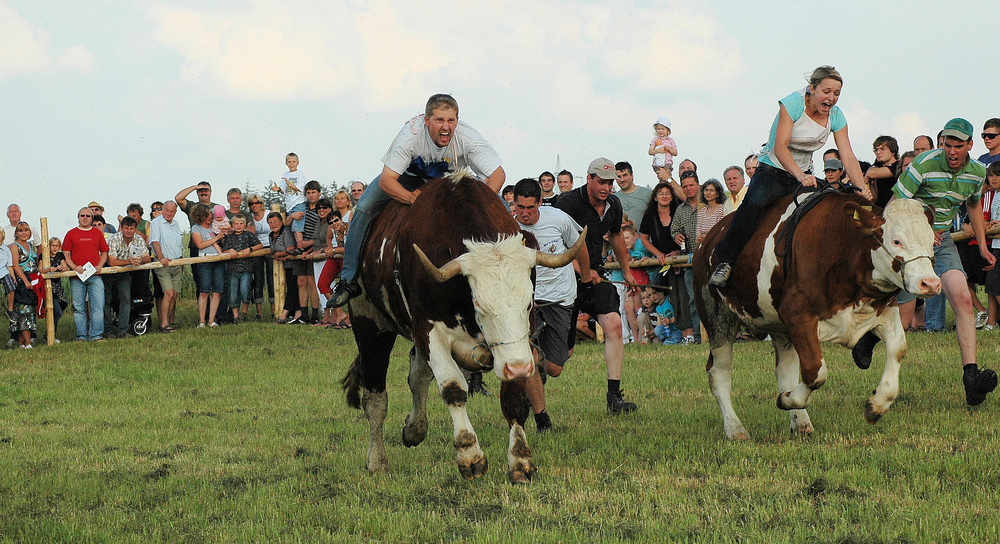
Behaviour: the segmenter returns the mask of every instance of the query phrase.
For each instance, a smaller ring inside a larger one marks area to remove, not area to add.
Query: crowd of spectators
[[[341,309],[325,309],[326,298],[339,272],[341,249],[354,204],[366,186],[357,181],[347,190],[336,191],[332,199],[322,198],[322,186],[315,180],[302,183],[302,203],[287,214],[267,210],[260,194],[245,195],[237,187],[226,192],[226,206],[213,203],[211,183],[205,181],[182,189],[170,200],[152,202],[148,221],[143,204],[133,203],[114,220],[96,200],[77,212],[77,225],[62,237],[49,238],[50,267],[42,268],[40,229],[22,219],[21,206],[11,203],[6,209],[8,222],[0,233],[0,294],[11,327],[8,345],[30,350],[37,339],[38,319],[46,317],[45,290],[41,274],[74,271],[77,275],[52,280],[53,317],[55,326],[72,303],[76,340],[91,341],[136,336],[134,307],[147,302],[153,317],[145,324],[164,334],[177,330],[176,310],[186,268],[170,262],[184,257],[184,233],[188,231],[188,257],[229,254],[230,259],[190,264],[197,305],[197,328],[266,320],[267,315],[277,314],[276,324],[306,323],[325,328],[350,328],[349,315]],[[274,312],[273,260],[280,262],[285,274],[285,303],[280,312]],[[297,157],[289,153],[283,193],[297,187]],[[133,269],[149,262],[160,262],[160,269]],[[188,217],[188,225],[182,226],[176,216],[179,209]],[[251,252],[267,248],[273,256],[250,256]],[[123,271],[104,270],[108,267],[134,267]],[[265,313],[265,296],[272,309]],[[72,297],[67,297],[66,280]]]
[[[10,323],[10,344],[30,349],[39,317],[44,317],[44,289],[39,274],[74,270],[79,275],[69,278],[77,340],[132,336],[130,310],[134,300],[147,298],[155,303],[156,331],[177,331],[175,311],[183,275],[182,267],[168,265],[183,255],[183,232],[189,230],[188,256],[228,254],[240,259],[190,265],[197,299],[198,327],[265,319],[264,301],[275,304],[271,257],[244,258],[251,252],[267,247],[285,271],[285,306],[277,312],[275,323],[309,323],[328,328],[350,328],[348,313],[326,304],[340,270],[344,241],[354,205],[366,188],[358,181],[327,199],[318,181],[305,181],[295,154],[285,156],[288,170],[272,188],[284,195],[287,215],[266,210],[262,196],[229,189],[225,206],[213,203],[211,183],[203,182],[179,190],[172,200],[152,202],[148,221],[142,203],[129,204],[124,214],[112,218],[96,200],[78,212],[78,227],[47,241],[52,259],[49,268],[41,268],[40,230],[23,219],[19,204],[9,204],[0,240],[0,292]],[[618,269],[603,274],[619,291],[623,343],[693,344],[702,341],[690,274],[685,266],[665,265],[666,258],[693,254],[706,233],[726,215],[739,208],[758,164],[754,154],[720,172],[723,181],[710,177],[702,182],[696,163],[687,157],[679,162],[675,176],[673,164],[678,151],[669,119],[657,118],[648,152],[652,159],[653,178],[638,184],[632,165],[625,160],[614,164],[618,190],[614,193],[623,206],[622,233],[631,259],[654,258],[659,265],[630,270],[634,281],[645,287],[639,292],[629,292]],[[886,205],[898,177],[918,155],[944,144],[940,133],[936,139],[921,134],[905,152],[893,136],[881,135],[872,143],[872,163],[861,161],[863,180],[849,180],[836,148],[824,152],[822,163],[826,182],[868,186],[878,206]],[[976,327],[991,330],[996,328],[1000,282],[983,272],[975,239],[959,244],[976,313]],[[993,198],[1000,185],[1000,118],[986,120],[981,137],[987,150],[978,160],[988,166],[988,186],[984,188],[981,210],[989,228],[1000,224],[1000,199]],[[557,173],[543,172],[536,178],[541,188],[540,205],[551,206],[574,188],[574,175],[567,169]],[[944,331],[945,306],[943,294],[921,304],[908,330]],[[53,312],[56,324],[71,302],[61,281],[53,281]],[[100,275],[105,266],[132,266],[157,261],[163,268]],[[593,337],[595,321],[585,314],[578,320],[581,337]],[[966,209],[953,224],[953,232],[971,231]],[[512,184],[500,193],[513,211]],[[175,216],[179,209],[189,218],[185,229]],[[615,260],[607,244],[601,260]],[[1000,243],[991,240],[993,253],[1000,253]],[[978,297],[980,287],[985,287],[985,302]]]

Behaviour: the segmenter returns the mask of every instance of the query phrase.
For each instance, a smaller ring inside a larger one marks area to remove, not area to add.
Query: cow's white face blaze
[[[494,372],[503,381],[529,377],[534,369],[534,361],[529,342],[529,313],[533,303],[533,286],[529,275],[535,264],[536,252],[524,246],[522,236],[518,234],[495,242],[479,242],[465,241],[468,252],[456,258],[471,287],[477,321],[494,357]]]
[[[875,273],[890,281],[894,285],[920,297],[931,297],[941,292],[941,283],[933,268],[934,246],[934,234],[922,205],[917,200],[897,198],[886,207],[883,214],[885,221],[883,228],[883,244],[886,251],[876,250],[873,254],[873,262],[875,266]],[[904,263],[900,269],[898,263],[894,269],[893,262]]]

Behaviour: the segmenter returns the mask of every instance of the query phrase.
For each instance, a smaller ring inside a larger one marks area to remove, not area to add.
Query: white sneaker
[[[31,349],[34,347],[30,344],[26,345],[20,345],[19,348],[22,349]]]
[[[982,329],[985,325],[988,317],[988,313],[984,311],[976,313],[975,320],[975,325],[976,329]]]
[[[58,339],[55,339],[54,342],[55,344],[59,344],[62,342]]]
[[[218,327],[218,324],[215,322],[211,322],[209,325],[209,327]]]
[[[982,329],[984,331],[991,331],[995,329],[996,327],[993,325],[986,324]]]
[[[683,341],[684,346],[685,345],[692,345],[696,344],[694,336],[686,336]]]
[[[206,326],[206,324],[204,323],[200,323],[195,327],[198,328],[205,328]]]

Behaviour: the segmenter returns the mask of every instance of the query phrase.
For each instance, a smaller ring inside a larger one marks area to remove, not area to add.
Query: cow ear
[[[885,220],[872,212],[872,207],[863,205],[856,202],[847,202],[844,206],[844,213],[849,217],[856,227],[870,233],[885,223]]]

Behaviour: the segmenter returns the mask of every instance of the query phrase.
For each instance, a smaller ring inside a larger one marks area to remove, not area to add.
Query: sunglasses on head
[[[1000,133],[985,133],[985,132],[981,134],[981,138],[991,140],[997,137]]]

